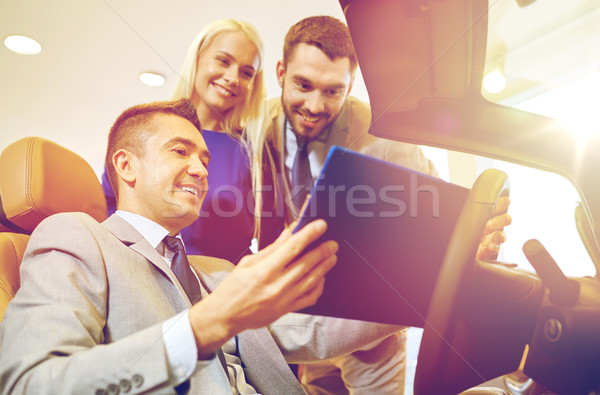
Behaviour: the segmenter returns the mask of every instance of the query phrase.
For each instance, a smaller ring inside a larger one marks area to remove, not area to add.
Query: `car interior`
[[[598,239],[593,226],[600,214],[599,188],[595,171],[598,167],[598,138],[590,138],[582,148],[569,130],[551,118],[492,102],[483,96],[482,89],[488,42],[488,26],[495,2],[475,1],[434,1],[353,0],[341,1],[369,94],[373,117],[371,133],[382,137],[486,156],[549,171],[563,176],[576,186],[581,200],[574,212],[579,234],[598,271]],[[514,393],[536,393],[542,387],[557,393],[587,393],[597,388],[600,376],[597,332],[599,320],[598,299],[600,289],[597,277],[567,278],[542,244],[533,237],[523,245],[523,252],[536,272],[523,271],[508,262],[481,262],[474,259],[479,232],[482,228],[481,218],[489,217],[489,207],[500,195],[509,191],[510,181],[503,172],[484,172],[474,184],[456,226],[439,273],[426,318],[415,377],[415,393],[454,393],[518,369],[528,344],[521,381],[504,380],[504,387]],[[523,9],[532,2],[517,2]]]
[[[578,236],[592,268],[587,275],[575,276],[564,272],[563,266],[577,263],[556,261],[549,245],[540,242],[534,233],[520,247],[529,270],[511,260],[480,261],[474,258],[480,237],[499,197],[517,192],[507,172],[493,168],[482,171],[473,184],[455,226],[436,277],[426,313],[414,381],[414,394],[498,393],[519,394],[584,394],[600,392],[600,285],[596,274],[600,269],[600,239],[594,227],[600,219],[600,182],[596,173],[600,166],[600,137],[590,137],[583,147],[568,127],[547,116],[517,108],[498,95],[486,94],[481,86],[495,52],[489,49],[498,37],[492,37],[490,26],[496,22],[492,0],[339,0],[349,27],[370,101],[373,119],[370,133],[380,137],[499,160],[559,175],[576,191],[578,202],[571,212]],[[100,183],[91,166],[77,154],[40,136],[20,139],[4,149],[0,156],[0,319],[19,286],[19,267],[29,235],[43,219],[58,212],[83,211],[100,221],[106,219],[106,205]],[[510,0],[520,11],[544,0]],[[528,87],[531,81],[511,81]]]
[[[3,316],[7,305],[17,291],[20,284],[19,269],[29,236],[38,224],[47,217],[56,213],[79,211],[87,213],[98,221],[103,221],[107,216],[106,202],[99,180],[89,164],[77,154],[49,140],[38,137],[25,137],[6,147],[0,155],[0,193],[0,321]]]

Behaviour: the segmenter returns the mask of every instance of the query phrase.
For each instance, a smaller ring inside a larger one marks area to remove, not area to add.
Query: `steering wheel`
[[[454,229],[447,248],[433,292],[424,326],[415,378],[415,394],[430,394],[455,393],[444,374],[448,369],[448,357],[453,351],[451,343],[456,326],[455,314],[459,295],[463,280],[476,263],[476,254],[485,226],[491,215],[499,197],[508,194],[508,176],[498,169],[488,169],[479,176],[470,191]]]

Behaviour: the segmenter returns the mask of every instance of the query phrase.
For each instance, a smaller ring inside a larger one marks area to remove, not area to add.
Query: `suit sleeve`
[[[283,316],[268,327],[288,363],[308,363],[331,358],[349,353],[379,341],[394,333],[406,329],[402,326],[374,323],[355,320],[317,316],[299,313],[290,313]]]
[[[362,147],[360,152],[380,159],[436,177],[438,177],[438,173],[432,161],[426,158],[421,149],[418,145],[374,137],[372,143]]]
[[[385,150],[385,160],[435,177],[438,177],[439,175],[432,161],[426,158],[420,147],[417,145],[393,141],[388,141]]]
[[[3,394],[90,394],[120,386],[122,392],[135,393],[156,391],[154,393],[175,393],[169,383],[167,358],[162,339],[161,323],[109,344],[105,340],[106,335],[107,299],[110,292],[101,250],[83,215],[61,214],[52,217],[40,224],[32,236],[21,269],[22,287],[9,305],[0,329],[0,380]]]
[[[368,132],[371,126],[371,114],[370,105],[352,97],[348,99],[349,113],[349,119],[348,117],[351,144],[348,148],[355,150],[361,153],[405,167],[436,177],[438,177],[438,173],[433,163],[425,157],[420,147],[417,145],[374,136]]]

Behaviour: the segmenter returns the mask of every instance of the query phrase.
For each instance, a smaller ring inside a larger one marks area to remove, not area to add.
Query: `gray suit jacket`
[[[21,269],[21,288],[9,306],[0,327],[0,371],[1,393],[62,394],[94,394],[99,389],[121,386],[121,392],[140,393],[174,394],[175,390],[169,379],[171,373],[162,335],[162,322],[190,307],[190,303],[177,279],[158,252],[133,228],[121,218],[114,215],[101,224],[83,213],[66,213],[52,216],[40,224],[32,236]],[[293,394],[304,392],[287,366],[285,357],[292,362],[308,361],[343,354],[395,331],[396,327],[288,313],[268,329],[245,331],[239,335],[239,352],[248,381],[262,394],[284,393]],[[199,361],[190,381],[190,394],[231,394],[226,376],[217,358],[207,361]],[[206,257],[189,257],[207,291],[213,290],[233,267],[228,261]],[[338,334],[343,333],[344,343]]]

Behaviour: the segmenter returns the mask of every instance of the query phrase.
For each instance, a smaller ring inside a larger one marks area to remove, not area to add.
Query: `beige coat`
[[[331,127],[327,142],[327,149],[334,145],[339,146],[427,174],[437,176],[437,172],[432,162],[425,158],[420,148],[416,145],[379,138],[369,134],[371,119],[370,105],[350,96],[346,101],[339,116]],[[268,99],[268,122],[266,139],[273,151],[278,175],[285,175],[284,136],[283,130],[285,121],[285,117],[280,98]],[[286,176],[279,176],[286,199],[285,205],[289,210],[286,214],[286,223],[290,223],[296,217],[295,208],[290,196],[291,189]]]

